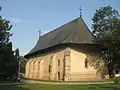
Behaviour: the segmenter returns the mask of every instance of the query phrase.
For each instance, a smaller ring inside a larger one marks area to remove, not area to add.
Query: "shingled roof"
[[[72,43],[73,44],[93,44],[94,37],[92,33],[89,30],[83,19],[79,17],[80,18],[77,18],[58,28],[57,28],[54,30],[42,36],[41,35],[36,45],[35,46],[35,47],[25,56],[30,55],[38,51],[43,50],[50,47],[60,44]]]

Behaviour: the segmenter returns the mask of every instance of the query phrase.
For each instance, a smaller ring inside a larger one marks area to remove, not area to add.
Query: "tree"
[[[14,51],[12,51],[12,42],[8,41],[10,40],[10,36],[12,36],[12,33],[10,31],[12,27],[12,25],[10,25],[10,21],[7,20],[2,18],[2,16],[0,16],[0,79],[13,79],[14,76],[16,72],[17,62],[17,60],[14,54]]]
[[[96,10],[96,12],[93,17],[92,19],[93,23],[92,26],[93,32],[95,36],[96,37],[95,42],[100,45],[102,49],[101,54],[103,57],[106,64],[108,68],[109,74],[110,76],[114,75],[114,73],[115,69],[120,70],[120,59],[119,61],[120,57],[120,16],[118,11],[114,9],[110,6],[105,6],[107,7],[101,7],[100,9]]]
[[[98,75],[103,79],[105,78],[105,75],[107,71],[107,68],[104,62],[104,60],[100,55],[99,53],[91,53],[87,55],[87,58],[89,66],[94,67],[92,68],[96,69],[97,72],[95,73]]]
[[[25,74],[25,68],[27,60],[22,56],[20,56],[20,64],[21,62],[20,67],[20,72],[24,74]]]
[[[0,16],[0,47],[3,46],[7,45],[9,42],[10,36],[12,36],[12,32],[11,34],[10,31],[12,27],[12,25],[10,25],[10,21],[7,20],[2,18],[2,16]]]

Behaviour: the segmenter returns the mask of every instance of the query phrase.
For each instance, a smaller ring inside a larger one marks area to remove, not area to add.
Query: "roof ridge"
[[[79,19],[79,17],[75,19],[68,22],[69,23],[63,24],[63,25],[59,27],[54,30],[47,33],[45,35],[53,32],[65,26],[66,25]],[[57,36],[58,35],[60,31],[58,31],[56,37],[53,38],[55,39],[51,41],[48,46],[50,46],[51,43],[55,40],[56,40]],[[64,37],[64,39],[59,42],[63,42],[65,39]],[[68,37],[70,36],[66,36],[66,38]]]
[[[73,20],[72,20],[65,24],[59,27],[54,30],[47,33],[42,36],[40,36],[38,41],[37,42],[37,43],[33,49],[25,56],[27,56],[31,55],[38,51],[44,50],[54,46],[58,44],[65,44],[69,43],[80,44],[93,44],[93,41],[91,41],[95,39],[93,38],[94,36],[91,31],[90,32],[87,26],[82,17],[78,17],[80,18],[77,18]]]
[[[84,20],[82,18],[82,20],[84,24],[87,28],[87,29],[91,34],[94,38],[95,38],[94,34],[90,31],[86,24]]]
[[[68,24],[74,21],[79,19],[80,18],[82,17],[78,17],[78,18],[71,20],[70,21],[66,23],[61,25],[61,26],[58,27],[53,30],[52,30],[41,36],[39,37],[42,37],[48,34],[58,30],[59,29]]]

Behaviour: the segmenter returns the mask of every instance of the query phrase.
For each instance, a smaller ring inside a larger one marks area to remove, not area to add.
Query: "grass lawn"
[[[22,85],[10,85],[0,86],[0,90],[120,90],[120,85],[111,84],[99,85],[50,85],[36,84],[26,84]]]

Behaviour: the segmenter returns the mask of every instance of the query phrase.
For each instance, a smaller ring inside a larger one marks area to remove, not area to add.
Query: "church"
[[[87,55],[91,55],[91,53],[95,55],[98,53],[98,48],[96,44],[94,42],[95,37],[94,36],[89,30],[82,17],[79,17],[67,23],[44,35],[40,36],[38,41],[34,48],[27,54],[25,56],[28,60],[26,66],[26,70],[25,77],[28,78],[46,80],[54,80],[73,81],[80,81],[93,80],[97,80],[101,79],[100,75],[96,74],[96,69],[88,64]]]

